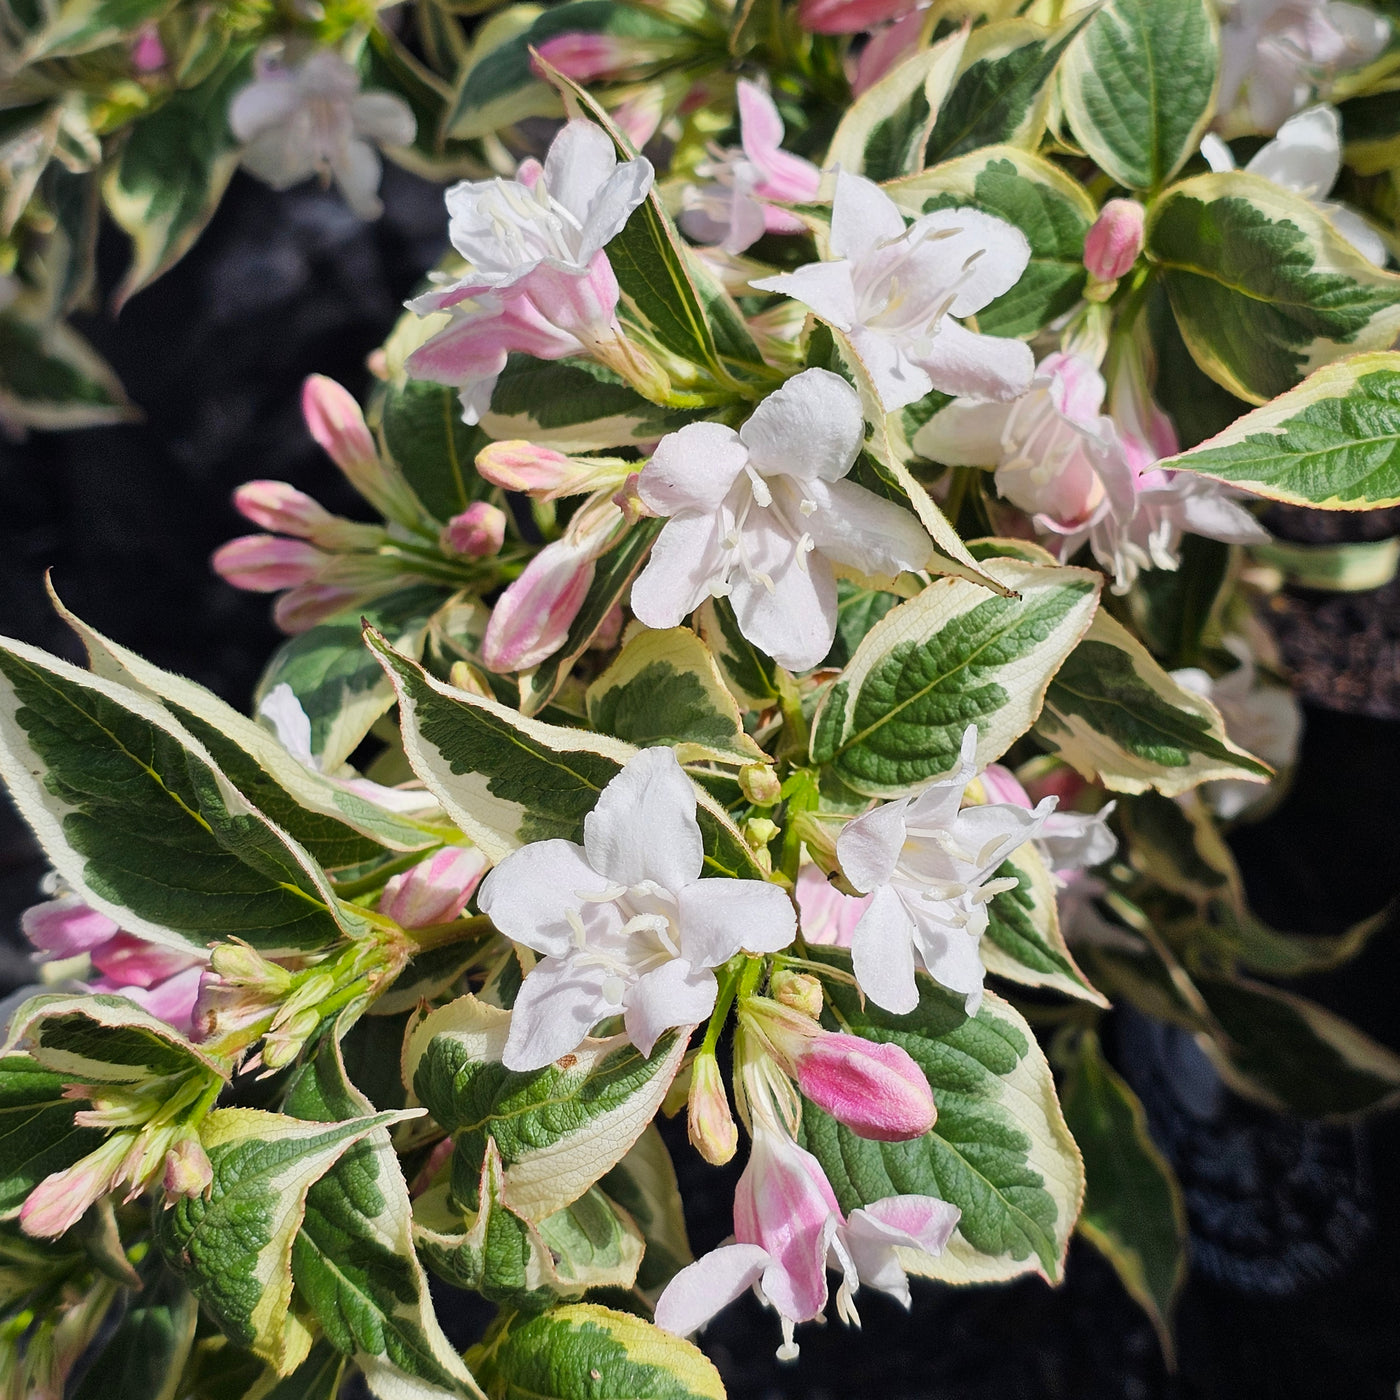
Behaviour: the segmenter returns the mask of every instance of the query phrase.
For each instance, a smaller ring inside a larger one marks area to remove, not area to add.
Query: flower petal
[[[830,649],[835,634],[837,611],[837,591],[831,567],[819,554],[803,554],[792,539],[769,521],[751,519],[742,532],[742,545],[753,573],[740,576],[734,583],[731,598],[741,633],[787,670],[804,671],[818,665]]]
[[[544,957],[524,979],[513,1006],[510,1027],[502,1059],[506,1068],[519,1073],[541,1069],[576,1049],[599,1021],[617,1012],[618,1008],[603,997],[602,984],[612,975],[607,968],[567,957]]]
[[[923,569],[931,552],[931,539],[916,517],[910,512],[850,481],[812,483],[806,493],[818,502],[818,509],[807,519],[807,526],[818,550],[832,560],[876,577],[896,577],[901,571]]]
[[[853,969],[860,987],[872,1002],[899,1015],[914,1010],[918,1003],[912,940],[915,932],[913,921],[898,894],[889,884],[880,886],[855,929],[852,940]]]
[[[910,799],[901,799],[882,804],[846,825],[837,839],[836,851],[843,873],[858,891],[868,894],[892,878],[907,833],[905,818]]]
[[[943,392],[977,399],[1006,401],[1017,397],[1030,386],[1036,368],[1030,347],[1018,340],[973,333],[945,316],[927,352],[920,361],[935,388]]]
[[[719,540],[719,521],[716,513],[687,512],[669,519],[652,547],[647,564],[633,584],[630,602],[636,617],[648,627],[660,629],[675,627],[707,598],[722,590],[729,574],[729,555]]]
[[[780,473],[799,478],[834,482],[848,474],[864,441],[864,421],[857,392],[841,376],[816,367],[797,374],[760,403],[738,434],[760,474]]]
[[[412,142],[416,134],[416,121],[407,103],[395,94],[385,91],[375,90],[359,94],[352,103],[351,114],[356,133],[382,145],[393,146],[406,146]]]
[[[742,949],[755,954],[777,952],[789,946],[796,936],[796,915],[789,897],[777,885],[757,880],[712,878],[697,880],[679,893],[679,919],[682,955],[695,966],[718,967]]]
[[[649,880],[675,895],[700,876],[704,860],[703,843],[696,817],[696,790],[669,747],[655,746],[638,752],[604,788],[593,811],[584,819],[584,839],[589,865],[603,876],[628,888]]]
[[[857,322],[856,298],[850,262],[844,261],[806,263],[791,273],[753,280],[749,284],[752,288],[780,293],[805,304],[821,318],[842,330],[850,330]]]
[[[714,1008],[718,986],[714,973],[706,968],[694,968],[682,957],[663,964],[639,978],[627,991],[625,998],[625,1024],[628,1037],[644,1056],[650,1056],[657,1041],[666,1030],[678,1026],[692,1027],[706,1020]]]
[[[504,935],[541,953],[562,956],[573,943],[573,932],[566,911],[578,909],[581,894],[602,892],[611,882],[589,864],[582,847],[560,838],[530,843],[509,855],[487,875],[478,892],[478,905]]]
[[[544,182],[550,198],[562,205],[582,225],[587,221],[592,205],[617,167],[616,150],[611,139],[601,128],[586,120],[576,119],[567,123],[553,139],[544,162]]]
[[[1291,117],[1279,127],[1276,138],[1261,148],[1244,169],[1313,201],[1326,196],[1336,182],[1341,167],[1341,123],[1336,109],[1326,104],[1319,104]]]
[[[857,326],[851,333],[851,343],[858,357],[868,372],[877,392],[882,406],[887,411],[894,411],[917,401],[927,395],[934,386],[927,369],[912,357],[910,344],[902,337],[885,334],[879,330]]]
[[[857,263],[873,254],[882,244],[901,237],[906,231],[906,222],[893,200],[870,179],[838,170],[833,206],[829,244],[833,257],[849,259]]]
[[[584,224],[580,240],[579,260],[586,263],[621,231],[633,211],[646,199],[654,180],[653,168],[647,159],[639,157],[620,164],[596,195]]]
[[[663,438],[638,477],[638,492],[648,508],[661,515],[672,516],[684,511],[712,510],[718,508],[749,461],[749,449],[736,431],[715,422],[690,424]]]
[[[654,1316],[657,1326],[684,1337],[697,1330],[758,1280],[771,1260],[768,1252],[757,1245],[735,1243],[721,1246],[679,1271],[672,1279],[657,1302]]]
[[[935,211],[917,219],[912,230],[935,232],[943,236],[925,244],[919,251],[938,258],[940,267],[946,268],[955,276],[956,294],[948,312],[958,318],[976,313],[996,298],[1006,293],[1019,281],[1030,261],[1030,244],[1021,230],[1001,219],[970,208],[961,207]]]
[[[917,431],[912,441],[915,451],[929,460],[952,466],[996,466],[1003,456],[1002,438],[1011,409],[1010,404],[958,398],[935,414]]]

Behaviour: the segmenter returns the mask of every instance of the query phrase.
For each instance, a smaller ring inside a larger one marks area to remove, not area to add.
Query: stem
[[[731,1007],[734,1001],[742,969],[735,966],[733,960],[718,971],[719,988],[716,1001],[699,1053],[713,1056]]]
[[[405,931],[407,938],[413,945],[415,954],[491,935],[495,929],[490,919],[483,914],[440,924]]]

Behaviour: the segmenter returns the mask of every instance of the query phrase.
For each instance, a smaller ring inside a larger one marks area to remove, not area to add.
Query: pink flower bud
[[[168,61],[167,53],[155,23],[150,23],[142,27],[131,42],[130,53],[133,66],[138,73],[147,74],[159,71],[165,67]]]
[[[133,1140],[131,1133],[115,1133],[90,1154],[68,1168],[45,1177],[30,1193],[21,1208],[20,1223],[23,1233],[35,1238],[52,1238],[61,1235],[77,1223],[92,1204],[112,1190],[120,1179],[123,1163]]]
[[[211,557],[212,568],[227,582],[240,589],[261,592],[275,592],[310,582],[330,557],[305,541],[263,534],[238,537],[221,546]]]
[[[387,518],[411,525],[419,519],[420,511],[412,491],[381,459],[358,403],[342,386],[325,376],[313,375],[303,385],[302,408],[307,427],[316,441],[329,455],[355,489]]]
[[[273,611],[274,621],[280,630],[289,635],[297,635],[340,613],[372,600],[383,590],[313,583],[293,588],[278,599]]]
[[[795,1060],[799,1088],[808,1099],[861,1137],[881,1141],[904,1141],[923,1136],[935,1123],[936,1109],[927,1079],[907,1052],[893,1043],[879,1043],[846,1033],[826,1033],[812,1039]]]
[[[54,958],[70,958],[92,950],[114,938],[120,931],[119,926],[109,918],[92,909],[77,896],[64,896],[30,907],[21,914],[21,927],[26,937],[35,949]]]
[[[235,490],[233,498],[235,508],[246,518],[265,530],[305,539],[311,538],[317,527],[334,518],[315,500],[288,483],[268,480],[253,480],[245,483]]]
[[[478,501],[450,520],[440,535],[440,542],[445,550],[472,558],[482,558],[497,554],[504,543],[506,520],[505,512],[488,502]]]
[[[477,470],[483,478],[505,489],[525,493],[539,500],[552,500],[602,489],[625,480],[632,465],[615,459],[573,458],[549,448],[522,440],[508,440],[490,444],[481,450],[476,459]]]
[[[585,31],[569,31],[550,37],[536,46],[541,58],[566,76],[578,82],[586,82],[605,77],[627,67],[631,61],[631,47],[615,36]]]
[[[573,621],[585,601],[594,573],[594,560],[566,539],[547,545],[497,600],[483,639],[480,661],[490,670],[498,673],[529,669],[562,647]]]
[[[378,910],[407,930],[450,922],[459,917],[484,873],[487,860],[476,847],[446,847],[409,870],[392,877],[386,884],[379,900]]]
[[[198,1136],[193,1133],[187,1133],[175,1141],[167,1151],[164,1164],[163,1188],[168,1197],[192,1197],[206,1194],[211,1188],[213,1179],[212,1166]],[[167,1200],[166,1207],[174,1204],[173,1200]]]
[[[980,781],[987,803],[1016,805],[1030,810],[1034,805],[1022,784],[1010,770],[999,764],[990,764],[980,776]]]
[[[918,8],[918,0],[799,0],[798,19],[802,27],[810,32],[828,34],[849,34],[869,30],[888,21],[899,19],[909,11]]]
[[[1107,202],[1085,238],[1084,263],[1095,282],[1110,283],[1124,276],[1133,266],[1143,247],[1144,237],[1145,208],[1135,200],[1120,198]]]
[[[701,1052],[693,1063],[688,1105],[688,1131],[690,1140],[702,1157],[713,1165],[723,1165],[732,1159],[737,1149],[738,1135],[721,1074],[714,1055]]]

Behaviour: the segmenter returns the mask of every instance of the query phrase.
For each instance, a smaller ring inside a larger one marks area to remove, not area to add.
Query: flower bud
[[[781,783],[770,764],[752,763],[742,767],[739,772],[739,785],[746,799],[756,806],[771,807],[779,801],[781,796]]]
[[[782,830],[768,817],[752,817],[745,823],[744,834],[747,841],[756,849],[766,847]]]
[[[878,25],[900,18],[910,10],[918,8],[917,0],[800,0],[798,7],[798,21],[802,28],[812,33],[833,34],[850,34],[875,29]]]
[[[905,1141],[922,1136],[932,1127],[937,1113],[927,1079],[908,1053],[893,1043],[879,1043],[845,1033],[827,1033],[812,1039],[798,1058],[796,1078],[803,1095],[861,1137],[881,1141]]]
[[[630,63],[629,47],[617,36],[589,31],[567,31],[553,36],[536,45],[540,58],[566,76],[578,82],[590,82],[625,69]]]
[[[261,534],[238,537],[227,542],[211,555],[211,564],[216,573],[233,586],[247,591],[275,592],[309,583],[329,560],[329,556],[303,540]]]
[[[820,980],[811,974],[793,972],[789,969],[779,969],[773,973],[770,979],[770,993],[779,1003],[815,1020],[820,1016],[823,1005],[823,990]]]
[[[154,23],[148,23],[140,29],[130,42],[130,55],[133,66],[138,73],[147,74],[159,71],[165,67],[168,61],[168,56],[157,27]]]
[[[69,895],[52,899],[26,909],[21,916],[21,926],[25,936],[36,950],[53,958],[66,959],[90,951],[116,937],[121,930],[113,920],[89,907],[80,897]]]
[[[314,439],[332,459],[356,490],[387,518],[406,524],[416,524],[421,513],[412,491],[380,457],[358,403],[342,386],[325,376],[313,375],[304,382],[302,400],[303,417]]]
[[[506,520],[505,513],[497,506],[478,500],[450,520],[441,533],[440,543],[444,550],[472,558],[483,558],[497,554],[504,543]]]
[[[625,481],[633,465],[620,459],[571,457],[547,447],[520,440],[508,440],[490,444],[479,452],[476,461],[477,472],[486,480],[505,489],[521,492],[540,500],[548,500],[600,490]]]
[[[1144,245],[1145,208],[1135,200],[1119,198],[1106,203],[1085,238],[1084,262],[1093,283],[1112,284],[1131,270]]]
[[[737,1148],[738,1134],[715,1055],[702,1052],[694,1060],[691,1071],[691,1085],[688,1100],[688,1129],[690,1140],[702,1157],[713,1165],[723,1165],[734,1157]]]
[[[1030,810],[1034,805],[1022,784],[1010,770],[999,764],[988,764],[979,779],[986,803],[1015,805]]]
[[[280,630],[290,636],[304,632],[335,615],[367,602],[379,595],[382,590],[342,586],[323,583],[310,583],[292,589],[278,599],[273,611],[274,621]]]
[[[206,1194],[212,1186],[213,1175],[210,1161],[197,1135],[189,1131],[170,1145],[165,1156],[163,1186],[168,1197],[192,1197]],[[175,1203],[170,1200],[166,1200],[167,1207]]]
[[[270,480],[253,480],[240,485],[233,494],[233,503],[240,514],[265,530],[309,540],[316,527],[334,518],[318,502],[288,483]]]
[[[487,860],[476,847],[453,846],[444,849],[406,871],[392,877],[386,884],[379,900],[378,910],[405,929],[420,928],[449,922],[459,917],[484,873]]]

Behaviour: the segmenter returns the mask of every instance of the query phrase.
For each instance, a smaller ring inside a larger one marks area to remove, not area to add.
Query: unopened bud
[[[690,1091],[688,1101],[688,1129],[690,1140],[702,1157],[713,1165],[722,1165],[731,1160],[737,1149],[738,1135],[720,1070],[715,1055],[701,1052],[692,1063]]]
[[[460,916],[487,867],[485,857],[476,847],[453,846],[444,849],[387,882],[379,900],[378,910],[407,930],[451,922]]]
[[[310,538],[315,528],[333,518],[317,501],[286,482],[267,480],[254,480],[242,484],[233,493],[233,503],[240,514],[265,530],[305,539]]]
[[[192,1197],[206,1194],[212,1186],[213,1176],[211,1163],[197,1135],[191,1132],[184,1135],[171,1144],[165,1156],[163,1186],[168,1197]]]
[[[766,817],[749,818],[744,827],[744,834],[748,842],[756,849],[764,848],[781,830],[776,823]]]
[[[779,801],[781,796],[781,783],[770,765],[762,763],[751,763],[740,768],[738,778],[740,787],[746,799],[755,806],[771,807]]]
[[[621,38],[594,31],[565,31],[538,43],[537,50],[540,58],[569,78],[585,83],[613,74],[629,65],[630,50]]]
[[[550,500],[602,490],[621,484],[633,468],[633,464],[614,458],[570,457],[553,449],[523,440],[508,440],[490,444],[479,452],[476,461],[478,473],[486,480],[505,489],[527,494],[538,500]]]
[[[261,534],[238,537],[221,546],[211,557],[211,564],[215,572],[234,587],[250,591],[275,592],[309,583],[332,558],[304,540]]]
[[[498,507],[488,502],[478,501],[450,520],[441,533],[440,543],[445,551],[473,558],[484,558],[498,553],[504,543],[506,522],[505,513]]]
[[[211,966],[214,973],[225,982],[242,986],[263,988],[278,996],[284,994],[292,985],[292,975],[285,969],[265,958],[254,949],[242,943],[219,943],[211,952]]]
[[[157,72],[165,67],[168,61],[168,56],[156,25],[149,22],[141,28],[130,42],[130,54],[133,66],[138,73],[147,74]]]
[[[786,969],[779,969],[773,973],[770,982],[770,992],[775,1000],[815,1020],[820,1017],[823,1006],[823,990],[820,980],[811,974],[799,973]]]
[[[1142,250],[1144,242],[1145,208],[1135,200],[1118,198],[1106,203],[1086,236],[1084,251],[1084,263],[1090,274],[1091,285],[1087,294],[1091,299],[1103,299],[1111,293],[1112,285],[1132,268]]]
[[[273,614],[277,628],[289,635],[297,635],[338,614],[369,602],[383,590],[318,583],[310,583],[289,590],[276,603]]]

